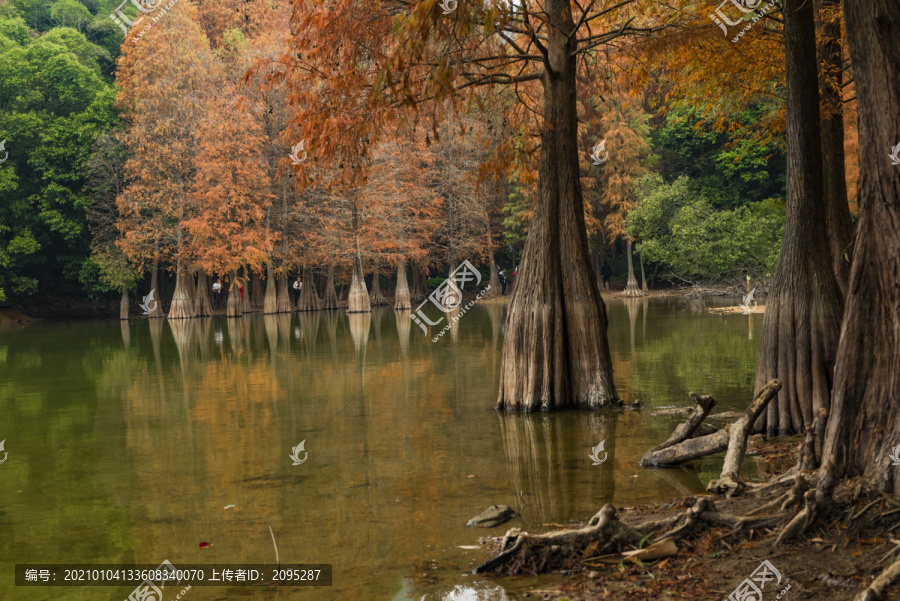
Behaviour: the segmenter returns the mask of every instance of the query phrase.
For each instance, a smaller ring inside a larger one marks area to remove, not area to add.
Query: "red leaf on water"
[[[201,549],[202,549],[212,546],[212,543],[206,542],[200,542],[198,546],[200,550]]]

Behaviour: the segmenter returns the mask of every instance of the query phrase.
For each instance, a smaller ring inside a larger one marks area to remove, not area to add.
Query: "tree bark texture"
[[[784,10],[787,95],[786,116],[787,160],[787,200],[785,229],[775,279],[767,300],[757,366],[756,391],[760,390],[773,378],[784,382],[776,401],[769,404],[766,412],[755,425],[756,431],[764,431],[769,435],[787,435],[803,431],[813,420],[818,409],[829,407],[831,381],[843,307],[843,297],[833,274],[830,249],[826,234],[826,213],[823,201],[823,175],[814,12],[812,3],[805,0],[785,0]]]
[[[168,316],[169,319],[182,319],[195,317],[193,303],[190,293],[190,277],[186,270],[182,261],[178,260],[176,264],[176,284]]]
[[[372,306],[378,306],[387,305],[388,303],[381,290],[380,283],[379,269],[377,265],[373,270],[372,283],[370,297],[370,302]]]
[[[394,310],[407,310],[411,309],[411,305],[410,296],[406,273],[406,265],[405,260],[400,259],[397,264],[397,280],[395,292]]]
[[[298,302],[298,310],[303,311],[315,311],[319,310],[319,302],[312,270],[309,266],[303,270],[303,283]]]
[[[251,293],[251,281],[249,268],[246,265],[242,267],[242,274],[241,283],[243,286],[242,313],[250,313],[252,310],[250,299]]]
[[[623,296],[630,297],[642,296],[642,293],[635,276],[633,263],[632,242],[630,239],[626,241],[627,247],[626,254],[628,269],[627,285]]]
[[[840,0],[817,0],[816,8],[821,16],[824,8],[829,18],[821,23],[821,40],[818,50],[820,68],[819,78],[821,93],[821,122],[824,184],[824,199],[826,211],[827,237],[830,246],[832,270],[843,295],[846,296],[850,267],[850,247],[853,237],[853,230],[848,201],[844,146],[844,123],[841,87],[843,83],[843,50],[841,37]]]
[[[122,287],[122,293],[120,303],[120,320],[127,320],[129,317],[129,296],[127,287]]]
[[[242,305],[239,292],[238,283],[235,271],[232,271],[230,275],[230,282],[226,307],[226,315],[229,317],[239,317],[242,313]]]
[[[894,0],[844,0],[844,13],[848,43],[858,94],[860,169],[859,192],[859,218],[844,320],[837,356],[833,400],[822,451],[822,470],[825,489],[829,489],[836,477],[859,475],[875,487],[893,494],[900,494],[900,466],[895,466],[889,456],[896,445],[900,445],[900,166],[893,165],[888,153],[900,140],[900,21],[900,5]]]
[[[326,310],[333,310],[339,308],[338,299],[335,289],[334,278],[334,265],[335,261],[332,255],[329,265],[327,280],[323,293],[323,299],[322,308]]]
[[[257,269],[253,269],[251,278],[252,282],[251,286],[250,303],[252,310],[258,310],[263,309],[264,303],[264,298],[260,275]]]
[[[212,314],[212,306],[210,295],[210,288],[205,270],[199,269],[197,279],[197,288],[194,300],[194,312],[196,316],[208,316]]]
[[[151,281],[150,285],[151,291],[156,291],[155,296],[157,300],[155,308],[149,313],[148,317],[153,318],[160,318],[165,317],[163,310],[163,304],[161,292],[159,289],[159,244],[158,241],[154,243],[154,256],[151,274]]]
[[[292,312],[292,297],[291,297],[288,285],[288,279],[286,274],[283,274],[276,278],[277,284],[277,296],[276,300],[277,312],[282,313],[288,313]]]
[[[598,409],[617,401],[606,329],[608,320],[605,306],[589,263],[579,171],[577,124],[575,39],[569,37],[575,26],[568,0],[546,0],[544,7],[549,18],[547,67],[542,76],[544,99],[544,115],[538,183],[538,195],[533,218],[508,313],[501,365],[500,391],[496,408],[510,411],[546,411],[563,408],[583,408]]]
[[[264,314],[273,314],[278,312],[277,303],[277,284],[275,276],[274,266],[272,262],[268,261],[266,265],[267,275],[265,296],[263,310]]]
[[[424,275],[422,269],[413,263],[412,270],[412,287],[410,293],[410,302],[420,302],[425,300],[426,294],[425,296]]]
[[[371,311],[371,307],[368,292],[366,288],[363,276],[361,263],[357,257],[354,265],[351,284],[348,299],[348,313],[367,313]]]

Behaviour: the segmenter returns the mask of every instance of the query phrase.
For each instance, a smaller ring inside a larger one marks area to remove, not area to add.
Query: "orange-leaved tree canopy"
[[[627,0],[611,5],[592,0],[580,4],[562,0],[527,0],[520,2],[465,2],[440,4],[435,0],[386,0],[373,5],[352,0],[293,0],[292,35],[279,77],[288,84],[297,127],[309,142],[310,155],[333,161],[339,167],[341,183],[363,181],[370,149],[403,105],[430,113],[434,130],[441,124],[445,99],[456,109],[476,105],[496,87],[533,90],[540,136],[537,201],[507,321],[497,408],[533,412],[568,407],[599,408],[617,400],[606,334],[606,310],[589,265],[579,173],[579,149],[575,87],[580,61],[599,47],[627,36],[649,34],[674,14],[671,8],[652,1]]]

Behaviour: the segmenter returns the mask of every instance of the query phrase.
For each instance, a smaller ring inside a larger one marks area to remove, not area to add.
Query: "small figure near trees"
[[[506,289],[507,283],[507,278],[503,269],[498,273],[501,286],[501,292],[502,296],[505,296]]]
[[[212,285],[213,293],[213,309],[215,310],[219,308],[221,301],[222,293],[222,289],[221,278],[217,278],[216,282]]]
[[[602,278],[602,289],[609,290],[609,284],[612,273],[611,268],[605,260],[600,270],[600,274]]]
[[[298,303],[300,296],[302,288],[302,282],[300,276],[298,276],[293,284],[293,290],[294,298],[293,305],[298,307]]]

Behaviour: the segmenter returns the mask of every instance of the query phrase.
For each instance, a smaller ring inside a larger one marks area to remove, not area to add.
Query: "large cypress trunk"
[[[412,264],[412,287],[410,293],[410,302],[420,302],[426,299],[425,298],[424,275],[421,268],[418,265]]]
[[[370,303],[374,306],[378,306],[387,305],[388,303],[381,290],[380,283],[379,267],[377,264],[373,270],[373,276],[370,297]]]
[[[292,298],[289,292],[287,275],[285,274],[277,277],[277,311],[280,313],[288,313],[292,312]]]
[[[168,316],[169,319],[179,319],[195,317],[193,304],[190,293],[190,277],[180,258],[176,263],[176,284]]]
[[[497,408],[509,411],[544,411],[568,407],[597,409],[617,400],[607,339],[607,314],[589,263],[580,180],[577,142],[576,69],[574,27],[570,3],[566,0],[546,0],[544,7],[551,25],[546,31],[549,68],[543,72],[544,111],[537,201],[518,276],[508,313],[501,365],[500,387]]]
[[[338,299],[335,289],[334,280],[334,256],[332,255],[329,265],[327,280],[323,293],[323,299],[322,308],[326,310],[333,310],[339,308]]]
[[[893,446],[900,443],[900,288],[900,167],[893,165],[887,154],[900,140],[897,118],[900,112],[900,5],[895,0],[843,0],[848,43],[858,95],[860,166],[859,193],[859,218],[845,315],[837,358],[833,402],[823,449],[823,491],[829,491],[835,477],[860,474],[867,483],[894,494],[900,494],[900,472],[889,458]]]
[[[397,280],[395,292],[395,297],[394,310],[409,310],[411,306],[410,296],[406,273],[406,267],[405,260],[401,258],[397,264]]]
[[[642,296],[642,292],[638,285],[635,275],[633,264],[632,241],[630,238],[626,241],[627,247],[626,255],[628,267],[628,275],[626,288],[624,292],[624,296],[629,297],[633,297]]]
[[[842,293],[846,296],[849,277],[849,260],[853,231],[848,201],[845,167],[843,106],[841,88],[843,81],[843,51],[841,37],[840,0],[817,0],[817,8],[827,10],[833,17],[823,22],[818,52],[821,69],[819,76],[821,92],[821,121],[824,187],[824,201],[826,209],[827,237],[830,246],[832,270]]]
[[[759,352],[756,382],[757,393],[771,380],[777,378],[783,382],[782,388],[755,425],[757,431],[764,430],[769,435],[794,433],[809,425],[820,408],[828,409],[832,375],[843,307],[843,298],[833,273],[829,243],[826,237],[826,212],[823,203],[823,176],[814,13],[812,3],[805,0],[786,0],[784,5],[787,96],[786,117],[787,154],[787,206],[783,240],[774,282],[768,297]]]
[[[368,292],[366,288],[363,276],[361,263],[358,258],[355,258],[350,289],[348,299],[348,313],[367,313],[371,311],[371,307]]]
[[[319,309],[318,295],[315,286],[312,270],[307,266],[303,271],[302,287],[298,303],[298,309],[301,311],[315,311]]]
[[[230,276],[230,283],[226,307],[226,315],[229,317],[239,317],[242,313],[242,307],[236,274],[234,270],[232,270]]]
[[[491,298],[501,296],[501,288],[498,269],[494,256],[493,251],[489,251],[489,269],[490,273],[489,280],[489,288],[482,298]]]
[[[250,303],[252,310],[259,310],[264,308],[264,297],[260,275],[258,269],[254,268],[252,271],[252,281],[250,299]]]
[[[128,288],[123,286],[121,298],[120,303],[120,320],[127,320],[129,317],[129,299]]]
[[[151,318],[160,318],[165,317],[163,309],[163,303],[161,293],[159,289],[159,244],[158,241],[154,243],[154,255],[151,273],[151,281],[150,285],[151,291],[154,295],[156,302],[154,308],[147,316]]]
[[[246,265],[242,267],[242,272],[241,283],[243,287],[242,304],[242,313],[247,313],[252,312],[251,301],[250,303],[251,289],[251,282],[249,269]]]
[[[273,314],[277,312],[277,302],[276,279],[274,273],[274,264],[269,260],[266,265],[267,272],[266,285],[266,289],[263,310],[265,314]]]
[[[200,268],[197,278],[197,288],[194,303],[194,311],[196,316],[207,316],[212,314],[212,310],[210,294],[210,289],[205,271]]]

